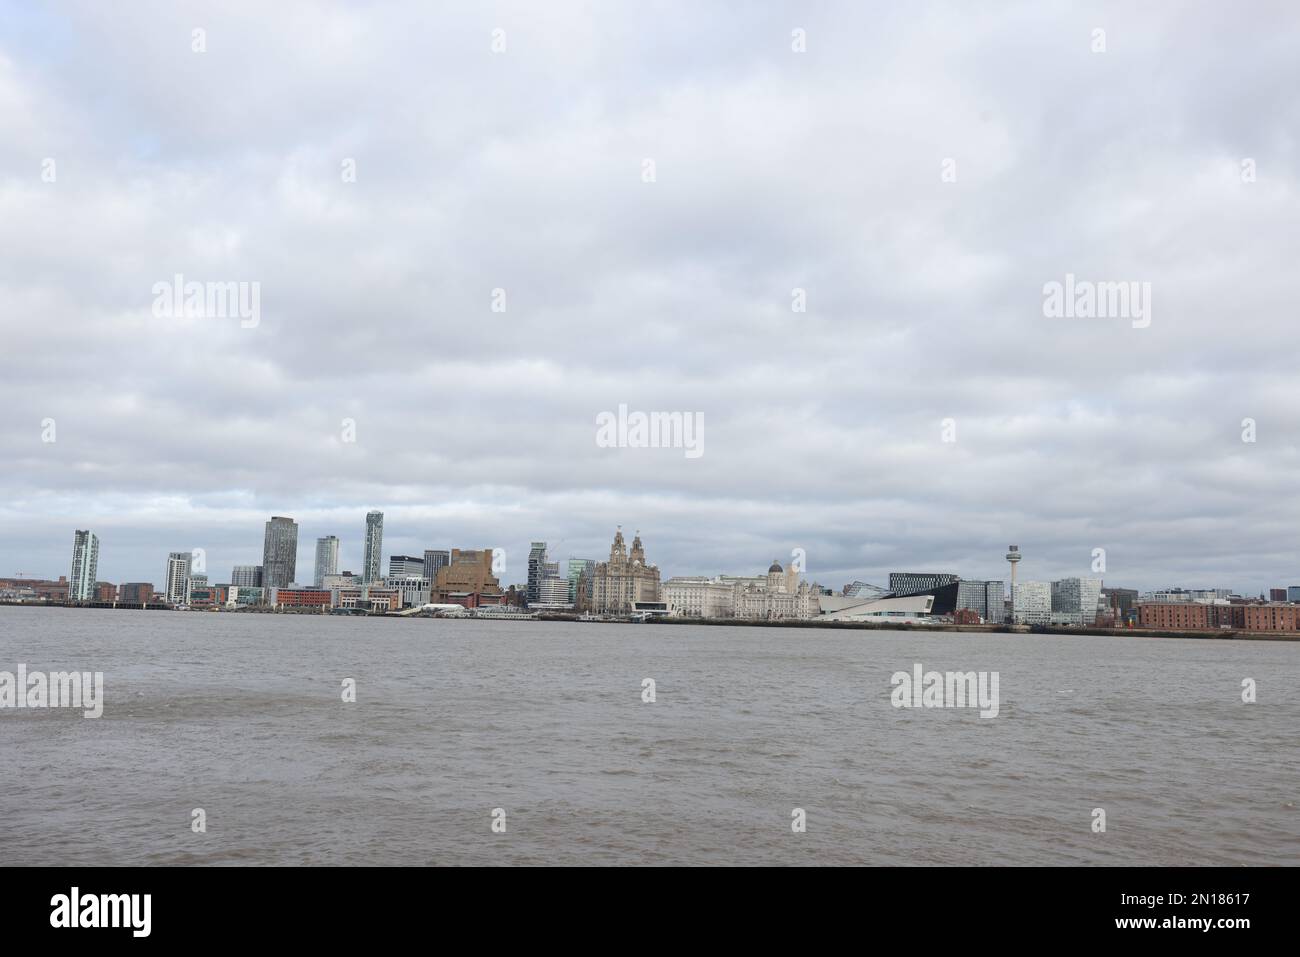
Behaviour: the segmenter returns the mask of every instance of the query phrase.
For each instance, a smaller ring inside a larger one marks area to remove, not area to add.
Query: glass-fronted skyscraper
[[[367,513],[362,576],[364,583],[374,583],[382,580],[382,550],[383,528],[383,513],[377,510],[373,510]]]
[[[323,537],[317,539],[316,546],[314,577],[313,582],[315,587],[320,588],[323,583],[325,576],[337,574],[338,570],[340,542],[337,537],[332,535]]]
[[[263,587],[268,588],[286,588],[293,583],[296,575],[296,561],[298,526],[292,518],[274,516],[265,524],[264,552],[262,568]]]

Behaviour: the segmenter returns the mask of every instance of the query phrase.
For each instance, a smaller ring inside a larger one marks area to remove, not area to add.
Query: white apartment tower
[[[68,590],[68,599],[74,601],[88,601],[94,598],[96,580],[99,540],[90,530],[76,530],[74,536],[74,552]]]

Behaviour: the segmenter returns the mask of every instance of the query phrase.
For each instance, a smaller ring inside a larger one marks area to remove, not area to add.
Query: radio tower
[[[1011,619],[1014,623],[1014,593],[1016,574],[1016,566],[1020,562],[1022,557],[1019,550],[1018,545],[1011,544],[1005,559],[1010,563],[1011,571],[1010,585],[1011,589],[1011,600],[1012,606]]]

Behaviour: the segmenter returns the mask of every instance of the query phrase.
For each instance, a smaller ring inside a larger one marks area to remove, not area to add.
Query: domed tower
[[[638,530],[634,536],[629,557],[630,561],[634,564],[645,565],[645,557],[643,547],[640,539]]]
[[[621,530],[621,526],[618,526],[611,549],[609,562],[612,564],[623,564],[626,560],[626,551],[624,539]]]
[[[768,570],[767,579],[767,588],[769,592],[777,592],[782,590],[782,585],[783,571],[782,567],[775,558]]]

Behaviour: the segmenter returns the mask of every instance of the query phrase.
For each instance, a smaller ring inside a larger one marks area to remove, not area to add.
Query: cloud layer
[[[528,540],[549,540],[554,558],[603,556],[616,523],[639,531],[664,574],[756,572],[804,547],[811,576],[829,586],[920,568],[1003,578],[1007,543],[1021,544],[1025,579],[1087,573],[1096,547],[1106,548],[1109,584],[1261,587],[1300,583],[1295,486],[1300,445],[1294,311],[1298,296],[1300,15],[1279,4],[1008,4],[981,11],[960,3],[878,9],[847,3],[704,11],[696,4],[289,4],[6,5],[0,41],[0,403],[0,574],[66,575],[74,527],[99,532],[102,580],[161,580],[168,550],[205,547],[213,579],[260,559],[262,522],[273,512],[300,520],[299,579],[309,579],[313,538],[339,534],[346,568],[359,567],[366,508],[387,512],[385,554],[448,546],[506,548],[520,581]],[[1065,278],[1152,283],[1152,323],[1044,317],[1043,285]],[[595,417],[624,403],[633,409],[702,413],[705,454],[597,446]],[[260,283],[260,324],[154,316],[152,286],[179,273],[192,280]],[[791,50],[793,30],[806,30],[806,53]]]

